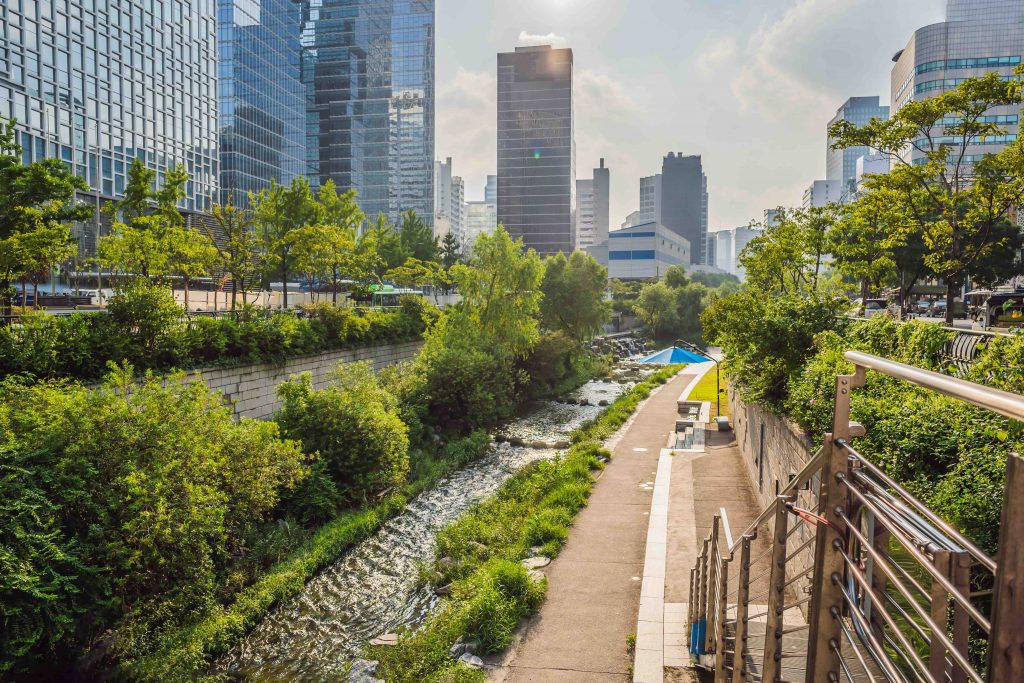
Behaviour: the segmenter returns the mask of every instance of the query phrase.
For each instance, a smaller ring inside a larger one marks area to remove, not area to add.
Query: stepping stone
[[[398,644],[399,640],[399,636],[393,633],[389,633],[380,636],[370,641],[370,646],[394,646]]]
[[[522,561],[522,564],[529,570],[535,570],[543,568],[549,565],[551,561],[550,558],[543,556],[537,556]]]
[[[459,659],[460,662],[469,667],[475,669],[483,669],[485,666],[483,660],[476,656],[469,653],[464,653]]]

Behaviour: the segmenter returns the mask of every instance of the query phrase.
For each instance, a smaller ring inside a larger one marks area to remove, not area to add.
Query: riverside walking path
[[[600,476],[587,507],[579,514],[561,554],[546,569],[548,577],[547,599],[518,641],[490,673],[490,681],[513,683],[621,682],[633,680],[634,658],[626,642],[638,629],[642,584],[646,594],[644,610],[652,599],[660,606],[666,597],[665,564],[680,565],[672,570],[687,577],[696,556],[696,528],[685,534],[675,534],[667,521],[668,473],[662,454],[677,419],[677,398],[710,369],[710,363],[687,367],[642,404],[613,447],[613,459]],[[694,525],[692,493],[689,501],[671,501],[688,511],[684,524]],[[648,542],[649,530],[661,533],[662,541]],[[662,572],[645,583],[645,560],[650,572]],[[661,522],[651,523],[652,515],[660,512]]]

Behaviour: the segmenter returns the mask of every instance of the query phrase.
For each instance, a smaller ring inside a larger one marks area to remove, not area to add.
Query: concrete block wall
[[[306,372],[312,373],[313,388],[323,388],[328,384],[330,372],[340,363],[363,361],[371,362],[376,370],[414,358],[422,346],[422,341],[378,345],[292,358],[282,364],[262,364],[201,370],[191,374],[203,380],[210,389],[221,391],[227,403],[234,404],[235,416],[269,420],[280,407],[277,397],[277,387],[291,377]]]
[[[769,506],[780,491],[804,466],[813,454],[811,440],[800,427],[784,417],[774,414],[760,405],[745,403],[730,391],[733,427],[760,509]],[[809,485],[798,492],[796,505],[807,510],[817,511],[820,476],[816,474],[812,477]],[[792,578],[812,566],[814,555],[814,542],[794,556],[787,565],[787,577]],[[803,523],[789,540],[787,546],[791,554],[814,535],[815,528]],[[804,597],[810,583],[807,579],[792,584],[790,598],[798,600]],[[792,529],[798,520],[792,514],[788,520]],[[734,529],[732,533],[737,534],[741,531]]]

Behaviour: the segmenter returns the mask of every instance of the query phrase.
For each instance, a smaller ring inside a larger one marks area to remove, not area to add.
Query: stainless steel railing
[[[1024,421],[1024,397],[859,352],[844,355],[856,371],[837,378],[833,428],[821,448],[749,527],[733,539],[723,510],[717,517],[690,577],[691,654],[700,665],[714,670],[716,681],[782,681],[921,681],[926,683],[1006,681],[1024,681],[1024,554],[1024,460],[1014,454],[1008,458],[998,557],[994,559],[890,477],[851,444],[865,429],[849,420],[851,392],[865,384],[868,369],[1016,420]]]

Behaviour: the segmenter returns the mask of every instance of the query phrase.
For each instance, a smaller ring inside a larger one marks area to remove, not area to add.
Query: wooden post
[[[989,681],[996,683],[1024,680],[1024,555],[1019,544],[1024,537],[1024,460],[1019,455],[1013,454],[1008,457],[1000,533],[989,655]]]
[[[776,501],[775,520],[773,529],[770,576],[764,646],[764,657],[762,671],[762,683],[772,683],[781,680],[782,640],[782,632],[784,628],[783,614],[785,609],[784,593],[786,580],[786,553],[788,529],[788,512],[785,506],[786,501],[784,497],[778,497]]]
[[[723,560],[720,578],[718,583],[716,607],[716,683],[725,683],[726,679],[725,667],[726,647],[726,626],[728,606],[728,563]]]
[[[749,613],[750,577],[750,560],[751,540],[750,536],[744,536],[741,542],[737,596],[736,622],[733,665],[732,683],[743,683],[745,678],[747,634],[747,618]]]
[[[864,386],[865,370],[858,367],[856,374],[837,376],[833,432],[825,438],[825,455],[819,493],[819,511],[827,523],[817,525],[817,533],[809,621],[806,679],[807,683],[839,680],[841,676],[839,654],[832,646],[833,641],[841,647],[842,639],[841,623],[831,615],[834,608],[841,615],[844,609],[842,578],[845,574],[845,561],[836,548],[848,549],[847,533],[837,511],[849,512],[849,496],[842,481],[850,475],[849,455],[836,441],[851,439],[850,406],[852,388]]]

